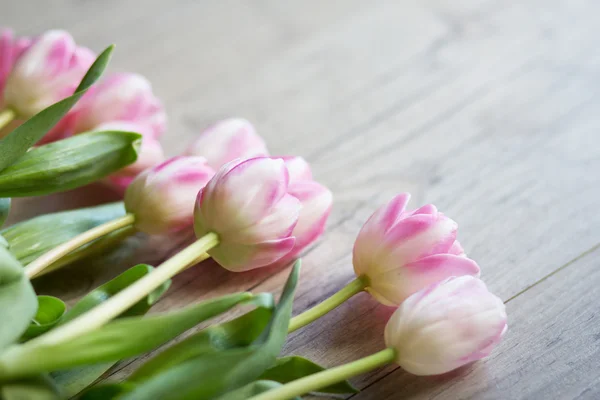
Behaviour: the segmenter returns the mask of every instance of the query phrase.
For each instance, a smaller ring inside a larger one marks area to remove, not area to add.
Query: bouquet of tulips
[[[506,333],[507,319],[503,302],[487,290],[476,262],[467,257],[457,239],[457,224],[430,204],[408,211],[409,194],[400,194],[374,213],[358,234],[353,251],[355,279],[324,302],[292,318],[292,305],[300,267],[299,256],[323,234],[332,203],[332,193],[313,179],[309,164],[300,157],[271,157],[263,140],[248,121],[234,118],[222,121],[202,132],[185,154],[166,160],[158,139],[166,127],[165,112],[147,80],[136,74],[112,74],[95,86],[110,59],[112,46],[96,57],[90,50],[77,46],[68,32],[50,31],[35,38],[15,38],[10,30],[2,30],[0,38],[0,218],[3,224],[13,197],[37,196],[71,189],[99,180],[123,195],[123,202],[39,216],[3,229],[0,238],[0,391],[1,399],[220,399],[289,400],[310,392],[345,394],[357,390],[346,380],[388,363],[395,363],[416,376],[442,374],[487,356]],[[368,292],[376,301],[396,309],[384,330],[386,349],[345,365],[327,368],[299,356],[279,356],[288,334],[314,321],[362,290]],[[196,240],[157,267],[139,263],[84,296],[69,310],[59,298],[35,294],[31,280],[82,259],[98,256],[136,232],[152,235],[173,235],[193,228]],[[293,265],[278,302],[270,293],[234,293],[163,313],[145,315],[168,289],[172,277],[210,257],[226,270],[240,273],[257,268]],[[153,351],[199,324],[239,306],[252,308],[237,318],[201,329],[149,359],[122,382],[93,384],[118,361]]]

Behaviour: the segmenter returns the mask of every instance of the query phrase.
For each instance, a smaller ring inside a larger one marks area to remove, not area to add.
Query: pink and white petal
[[[212,258],[223,267],[231,271],[236,272],[246,271],[275,263],[282,258],[293,249],[295,240],[292,236],[287,238],[249,245],[240,244],[229,242],[222,243],[213,249],[208,251]]]

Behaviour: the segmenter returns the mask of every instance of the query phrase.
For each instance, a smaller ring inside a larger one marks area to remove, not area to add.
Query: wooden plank
[[[596,399],[600,397],[600,330],[598,322],[600,287],[600,272],[598,265],[600,250],[596,249],[576,260],[508,302],[509,330],[504,341],[489,358],[465,367],[446,376],[436,377],[415,377],[399,369],[373,384],[352,399],[481,399]]]

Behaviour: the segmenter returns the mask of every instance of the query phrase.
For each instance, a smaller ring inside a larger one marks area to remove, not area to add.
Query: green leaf
[[[0,398],[3,400],[59,400],[63,398],[63,395],[55,383],[48,377],[44,375],[34,377],[30,377],[13,381],[0,383]]]
[[[37,307],[37,299],[33,288],[29,280],[23,273],[23,268],[6,247],[0,245],[0,322],[0,350],[13,343],[19,338],[26,329],[36,313]]]
[[[264,372],[260,377],[261,380],[267,380],[276,381],[284,384],[292,381],[325,370],[325,368],[305,358],[297,356],[291,356],[287,357],[279,358],[274,366]],[[351,393],[356,393],[359,391],[351,385],[348,381],[344,381],[319,389],[319,392],[340,394]]]
[[[131,385],[125,382],[121,382],[117,383],[108,383],[95,386],[91,388],[82,394],[77,400],[106,400],[117,399],[121,395],[132,389],[131,388]]]
[[[225,350],[248,346],[255,341],[267,326],[272,315],[274,306],[268,303],[231,321],[209,327],[173,345],[145,363],[131,375],[128,381],[133,382],[141,382],[184,362],[194,358],[220,352]]]
[[[258,380],[247,385],[218,397],[216,400],[246,400],[254,396],[275,388],[282,386],[279,382],[267,380]],[[301,397],[295,397],[290,400],[301,400]]]
[[[239,304],[252,302],[259,298],[249,293],[238,293],[198,303],[178,311],[144,317],[127,317],[112,322],[94,331],[65,342],[43,343],[42,336],[37,339],[8,349],[0,355],[0,380],[8,378],[25,376],[38,373],[70,368],[82,365],[113,361],[134,356],[154,349],[203,321],[225,312]]]
[[[201,355],[178,364],[146,380],[132,391],[121,396],[120,400],[135,400],[165,398],[176,400],[193,400],[210,399],[241,387],[254,381],[267,369],[273,366],[287,336],[287,331],[292,309],[293,296],[297,282],[300,263],[299,259],[294,266],[286,284],[279,302],[266,328],[254,342],[249,345]]]
[[[98,57],[89,69],[72,96],[66,98],[48,107],[32,117],[14,130],[4,138],[0,140],[0,172],[16,161],[22,156],[55,125],[59,122],[62,117],[67,113],[103,73],[110,59],[114,46],[108,46]]]
[[[34,148],[21,157],[14,163],[0,172],[0,195],[4,197],[15,197],[38,196],[73,189],[103,178],[116,171],[134,162],[137,158],[137,154],[141,141],[141,135],[137,133],[114,131],[90,132]]]
[[[27,264],[53,248],[90,229],[109,221],[126,215],[123,202],[117,202],[104,205],[42,215],[17,224],[5,229],[0,232],[8,242],[12,254],[23,264]]]
[[[115,278],[92,291],[81,299],[63,318],[59,323],[62,324],[86,312],[105,301],[152,271],[154,268],[145,264],[140,264],[129,269]],[[115,364],[114,362],[100,363],[67,370],[58,371],[51,374],[54,379],[63,389],[67,397],[72,397],[90,385],[95,381]],[[148,296],[121,315],[120,317],[144,315],[168,288],[171,281],[169,280],[160,287],[155,290]]]
[[[65,303],[57,297],[41,295],[37,297],[38,302],[38,306],[36,314],[29,325],[29,326],[22,336],[20,341],[25,341],[40,335],[49,330],[57,324],[65,313],[66,309]]]
[[[0,198],[0,227],[4,224],[10,212],[11,200],[10,198]]]

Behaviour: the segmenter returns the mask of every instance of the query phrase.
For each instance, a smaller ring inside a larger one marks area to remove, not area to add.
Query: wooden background
[[[179,153],[205,126],[223,117],[242,116],[251,120],[266,139],[273,154],[300,154],[311,162],[316,178],[331,188],[335,197],[334,211],[323,239],[306,255],[295,307],[296,314],[330,295],[352,279],[351,248],[358,230],[374,209],[402,190],[413,192],[412,207],[432,202],[460,223],[459,237],[469,255],[481,264],[483,280],[508,304],[509,330],[505,340],[490,358],[440,378],[413,377],[393,365],[353,380],[362,391],[351,399],[600,399],[600,267],[600,54],[598,50],[600,1],[554,0],[227,1],[106,0],[2,1],[0,23],[14,27],[21,34],[34,34],[53,27],[69,29],[79,42],[98,51],[111,42],[118,44],[111,69],[140,72],[149,78],[168,108],[170,123],[162,142],[171,154]],[[362,293],[319,322],[292,334],[284,352],[306,356],[330,367],[368,355],[383,348],[382,330],[391,311]],[[238,290],[279,291],[288,270],[271,270],[232,275],[209,262],[182,273],[154,311],[179,307],[196,300]],[[58,274],[61,285],[40,280],[38,289],[73,299],[137,261],[158,262],[188,239],[184,237],[129,241],[138,248],[134,259],[114,257],[110,264],[87,263]],[[59,207],[88,204],[109,196],[99,186],[64,195],[18,202],[13,218],[20,219]],[[109,379],[123,379],[140,361],[128,360],[113,370]]]

